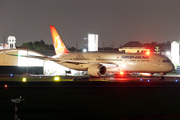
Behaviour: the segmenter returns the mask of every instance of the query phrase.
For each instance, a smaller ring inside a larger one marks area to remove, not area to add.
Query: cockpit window
[[[167,60],[163,60],[162,62],[171,62],[168,58]]]
[[[172,62],[169,60],[167,60],[167,62]]]
[[[166,60],[161,61],[164,62],[166,62]]]

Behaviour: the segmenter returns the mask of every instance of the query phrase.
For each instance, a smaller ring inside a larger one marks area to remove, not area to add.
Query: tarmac
[[[18,87],[180,87],[180,77],[178,76],[166,76],[164,80],[161,80],[160,77],[146,78],[137,78],[139,77],[133,78],[119,78],[109,77],[97,78],[93,78],[78,76],[60,76],[62,77],[57,76],[55,77],[58,77],[58,80],[55,80],[54,76],[18,76],[14,77],[5,77],[5,79],[1,79],[0,83],[0,87],[4,89],[5,85],[10,88],[11,87],[15,88]],[[27,79],[25,80],[27,81],[23,81],[23,78]]]

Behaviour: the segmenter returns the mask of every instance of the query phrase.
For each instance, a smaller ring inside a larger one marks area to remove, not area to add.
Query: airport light
[[[22,101],[25,101],[25,99],[22,99],[21,95],[19,98],[11,99],[10,100],[15,103],[15,120],[18,120],[18,114],[17,116],[18,107],[18,103]]]
[[[86,53],[87,51],[86,47],[85,49],[84,47],[83,52]]]
[[[171,57],[171,52],[170,51],[166,51],[165,55],[169,58]]]
[[[168,52],[167,50],[166,55],[169,56],[170,54],[169,50]]]
[[[54,81],[59,81],[60,79],[60,77],[54,77]]]
[[[25,82],[27,81],[26,78],[22,78],[22,81]]]
[[[8,87],[6,83],[4,86],[6,89]]]

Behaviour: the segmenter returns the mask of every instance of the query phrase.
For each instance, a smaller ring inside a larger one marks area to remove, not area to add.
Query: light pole
[[[28,75],[28,56],[27,58],[27,77]],[[30,49],[27,49],[27,57],[28,55],[28,50]]]
[[[17,114],[18,108],[18,104],[16,104],[22,101],[25,101],[25,99],[22,99],[21,95],[19,98],[14,99],[10,99],[11,101],[15,103],[15,120],[18,120],[18,115]]]

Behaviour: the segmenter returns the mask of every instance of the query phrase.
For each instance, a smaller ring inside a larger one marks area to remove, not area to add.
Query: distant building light
[[[171,43],[171,51],[172,61],[175,66],[175,70],[179,64],[179,43],[175,41]]]

